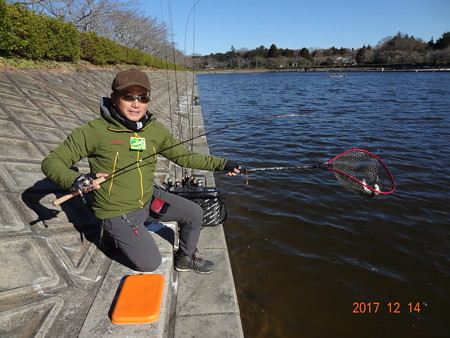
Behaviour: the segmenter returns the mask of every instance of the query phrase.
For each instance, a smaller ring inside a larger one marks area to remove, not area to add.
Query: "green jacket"
[[[111,116],[107,107],[109,100],[104,98],[101,107],[101,116],[80,127],[74,129],[66,139],[46,156],[41,165],[43,173],[53,182],[66,189],[70,189],[80,173],[70,169],[71,166],[87,156],[91,172],[112,174],[101,186],[101,188],[93,191],[93,209],[96,216],[100,219],[110,218],[128,213],[142,207],[152,197],[153,191],[154,171],[156,167],[157,155],[151,155],[159,152],[166,158],[183,167],[206,170],[223,170],[227,160],[222,158],[194,153],[189,151],[174,138],[166,127],[153,117],[146,126],[137,132],[128,129]],[[145,138],[145,150],[131,150],[130,137]],[[144,161],[135,164],[115,175],[113,173],[127,166],[148,156]]]

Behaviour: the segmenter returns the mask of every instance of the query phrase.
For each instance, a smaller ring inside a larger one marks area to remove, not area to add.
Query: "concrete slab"
[[[1,107],[0,109],[0,118],[7,118],[8,116]]]
[[[40,246],[36,239],[20,237],[19,238],[4,240],[0,243],[0,250],[2,258],[0,261],[0,270],[7,273],[0,274],[0,298],[1,302],[0,309],[7,309],[13,307],[17,300],[20,304],[21,299],[17,299],[19,295],[24,298],[37,292],[48,293],[57,286],[65,285],[65,281],[61,279],[56,270],[47,259],[46,253]]]
[[[177,306],[177,317],[192,316],[203,316],[212,314],[237,313],[239,312],[233,281],[230,278],[231,267],[229,263],[228,256],[223,254],[227,251],[225,249],[205,249],[200,251],[200,256],[205,258],[214,262],[215,268],[211,274],[206,275],[202,275],[194,273],[179,273],[179,280]]]
[[[71,282],[78,287],[83,288],[88,287],[92,283],[96,283],[102,279],[102,272],[100,269],[103,264],[108,259],[102,252],[98,250],[96,245],[92,242],[86,240],[80,241],[80,235],[75,233],[68,234],[67,233],[50,236],[47,241],[48,247],[59,261],[59,264],[63,266]]]
[[[206,316],[191,316],[177,317],[174,338],[194,337],[223,338],[232,338],[243,337],[243,331],[241,321],[239,314],[214,314]]]
[[[45,114],[38,110],[34,110],[25,108],[15,107],[9,107],[8,112],[10,118],[16,119],[23,122],[35,125],[41,125],[49,127],[56,126],[56,124]]]
[[[37,108],[29,99],[24,97],[20,97],[20,99],[18,99],[17,95],[13,95],[8,93],[4,93],[0,92],[0,98],[1,102],[6,106],[9,106],[23,108],[28,108],[32,110],[37,110]]]
[[[11,135],[11,133],[15,135],[17,135],[17,137],[25,138],[25,134],[18,128],[16,126],[13,121],[8,121],[0,120],[0,136],[4,136],[3,137]]]
[[[14,205],[6,195],[0,193],[0,207],[2,218],[0,225],[0,233],[15,232],[27,232],[31,230],[27,226],[23,221],[18,212],[15,208]]]
[[[41,141],[51,143],[59,143],[61,139],[63,139],[68,135],[68,131],[61,130],[61,128],[56,125],[53,127],[47,127],[39,125],[40,126],[29,124],[22,128],[27,131],[34,139],[38,139]]]
[[[0,161],[11,160],[28,161],[31,159],[41,159],[43,155],[38,149],[32,142],[26,140],[0,137],[0,146],[2,150],[0,153]]]
[[[4,337],[44,337],[49,336],[49,332],[54,324],[55,320],[59,315],[64,305],[64,301],[61,298],[53,297],[39,302],[35,302],[14,308],[8,311],[0,312],[0,333],[5,334]]]

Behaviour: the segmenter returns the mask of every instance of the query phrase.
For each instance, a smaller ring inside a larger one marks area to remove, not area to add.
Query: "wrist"
[[[223,169],[225,171],[231,172],[235,170],[233,169],[239,169],[239,167],[240,167],[238,163],[230,160],[227,160]]]

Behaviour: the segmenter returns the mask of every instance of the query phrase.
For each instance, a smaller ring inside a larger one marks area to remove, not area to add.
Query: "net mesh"
[[[351,150],[340,155],[331,161],[331,165],[337,179],[347,190],[370,197],[379,194],[386,194],[392,192],[395,186],[392,178],[386,166],[374,155],[365,151],[359,150]]]

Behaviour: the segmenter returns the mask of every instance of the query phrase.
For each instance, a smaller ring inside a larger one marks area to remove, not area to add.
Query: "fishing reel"
[[[186,175],[182,178],[181,185],[183,187],[202,187],[203,185],[203,181],[200,177],[199,179],[199,175],[192,175],[190,176]],[[202,177],[204,177],[203,174]]]
[[[93,189],[92,184],[93,184],[95,179],[96,179],[96,174],[94,173],[90,173],[88,174],[84,174],[79,176],[75,181],[73,185],[70,190],[74,192],[78,192],[84,204],[87,204],[87,201],[83,193],[87,193]]]
[[[87,192],[93,189],[92,186],[93,183],[96,178],[96,174],[94,173],[90,173],[88,174],[84,174],[79,176],[75,181],[70,191],[74,191]]]
[[[192,175],[190,176],[186,174],[186,175],[182,177],[181,181],[177,179],[174,180],[172,177],[169,177],[166,182],[162,184],[169,190],[176,190],[177,188],[186,187],[204,187],[205,183],[205,180],[204,175]]]

